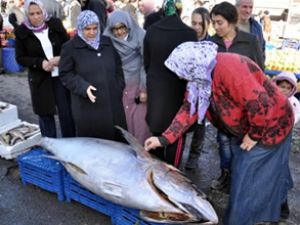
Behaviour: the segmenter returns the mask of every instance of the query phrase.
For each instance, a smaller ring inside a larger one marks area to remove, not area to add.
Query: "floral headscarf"
[[[47,24],[45,22],[49,20],[50,19],[46,10],[44,7],[43,3],[39,0],[26,0],[24,4],[24,9],[26,16],[24,23],[24,24],[26,27],[34,32],[40,32],[47,28]],[[28,17],[28,13],[29,7],[31,4],[35,4],[39,6],[42,11],[44,19],[44,23],[37,27],[32,26],[32,24],[30,22]]]
[[[98,49],[100,42],[100,25],[98,16],[92,11],[90,10],[83,10],[79,15],[77,19],[77,28],[78,36],[85,42],[90,46],[94,48],[94,49]],[[97,24],[98,28],[97,34],[95,39],[91,40],[86,39],[84,36],[83,31],[87,26],[91,25],[93,24]]]
[[[198,107],[198,123],[200,124],[204,117],[207,109],[209,105],[209,100],[211,93],[211,84],[212,82],[211,73],[214,68],[216,64],[217,49],[217,45],[212,42],[208,41],[203,41],[199,42],[186,42],[176,47],[172,52],[165,62],[165,66],[175,73],[180,78],[182,78],[188,81],[187,86],[188,96],[187,101],[191,104],[190,111],[190,115],[193,115],[196,111],[196,107]]]

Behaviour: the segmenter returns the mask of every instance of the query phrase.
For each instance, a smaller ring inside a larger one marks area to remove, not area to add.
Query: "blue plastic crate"
[[[66,173],[64,181],[65,193],[66,201],[70,202],[72,200],[76,201],[97,211],[111,217],[118,213],[120,206],[108,201],[97,195],[91,192],[86,189],[76,181],[68,174]]]
[[[41,148],[36,148],[18,157],[18,161],[20,174],[22,182],[25,186],[28,183],[35,185],[41,188],[51,192],[57,193],[59,201],[63,201],[65,199],[64,192],[64,169],[62,165],[57,161],[43,156],[45,155],[49,155],[49,153]]]
[[[114,217],[113,217],[111,221],[113,225],[153,225],[167,225],[169,224],[161,223],[156,223],[144,221],[144,220],[140,218],[139,214],[139,210],[123,207],[121,208],[123,209],[119,210],[119,214]]]
[[[7,47],[2,49],[2,62],[4,70],[9,73],[19,72],[23,70],[23,67],[19,65],[16,61],[15,56],[15,48]]]

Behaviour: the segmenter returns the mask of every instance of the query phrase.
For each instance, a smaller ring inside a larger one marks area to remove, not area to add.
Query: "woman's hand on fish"
[[[94,86],[90,85],[87,89],[87,92],[86,90],[88,97],[92,103],[95,103],[96,99],[96,97],[92,92],[92,91],[96,91],[97,90]]]
[[[145,92],[140,92],[139,97],[139,98],[142,103],[146,103],[147,101],[147,93]]]
[[[246,134],[243,139],[242,144],[240,146],[243,150],[248,151],[250,151],[257,143],[258,142],[253,140],[253,138],[252,140],[248,134]]]
[[[158,147],[162,147],[162,145],[159,140],[158,137],[151,137],[147,139],[144,143],[144,147],[146,151],[148,151],[152,149],[156,149]]]

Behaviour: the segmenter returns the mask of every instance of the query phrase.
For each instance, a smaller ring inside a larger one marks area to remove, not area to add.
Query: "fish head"
[[[189,179],[184,176],[181,171],[174,167],[165,163],[157,163],[152,169],[151,174],[151,178],[152,186],[156,189],[158,194],[166,201],[173,206],[176,210],[176,212],[148,212],[144,211],[140,212],[141,217],[146,220],[153,222],[168,223],[180,223],[195,222],[199,224],[218,224],[218,217],[212,205],[208,200],[206,195],[201,191],[197,189],[196,185],[192,183]]]

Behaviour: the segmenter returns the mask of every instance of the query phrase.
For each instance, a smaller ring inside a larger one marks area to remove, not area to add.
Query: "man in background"
[[[90,10],[94,12],[95,12],[99,19],[100,23],[100,29],[101,33],[103,32],[105,27],[106,27],[107,15],[107,4],[106,0],[80,0],[82,12],[84,10]]]
[[[239,29],[245,32],[250,33],[256,36],[262,49],[263,53],[265,52],[265,41],[263,35],[262,28],[258,21],[257,21],[252,17],[253,5],[253,0],[236,0],[236,4],[235,5],[238,11],[239,15],[238,25]]]
[[[62,5],[58,2],[55,0],[41,0],[41,3],[42,1],[44,7],[47,11],[48,15],[53,17],[58,18],[61,20],[62,20],[66,17],[65,16]]]

